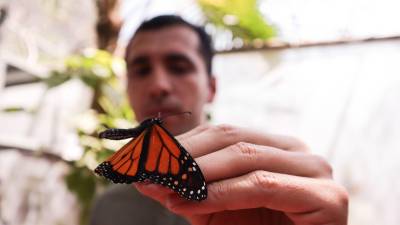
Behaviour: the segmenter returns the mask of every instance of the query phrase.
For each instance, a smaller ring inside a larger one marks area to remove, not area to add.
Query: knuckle
[[[217,202],[222,203],[226,202],[227,198],[229,198],[229,194],[231,194],[231,187],[222,183],[217,182],[210,185],[212,186],[208,188],[210,192],[209,195],[212,195],[213,200],[214,200]],[[224,209],[228,209],[228,206],[226,205],[225,204]]]
[[[243,142],[239,142],[235,144],[234,143],[232,150],[236,153],[240,155],[240,158],[244,157],[252,159],[254,159],[258,158],[259,154],[259,152],[256,147],[255,145],[249,143]]]
[[[328,193],[324,196],[322,200],[327,202],[330,207],[329,207],[331,212],[335,212],[339,215],[347,215],[349,203],[349,195],[346,189],[342,186],[338,184],[331,180],[331,181],[328,182],[328,185],[325,185],[324,189],[329,191],[328,192]]]
[[[251,176],[251,180],[254,185],[263,189],[275,189],[279,184],[277,177],[274,174],[259,170],[258,171],[254,171]]]
[[[319,171],[319,173],[325,177],[331,178],[333,173],[333,170],[331,166],[323,157],[316,155],[312,155],[312,163],[317,166],[316,167],[317,171]]]
[[[221,125],[217,125],[213,128],[217,131],[216,132],[223,134],[221,135],[234,136],[236,135],[238,131],[236,130],[239,130],[235,127],[231,125],[227,124],[219,124]]]
[[[349,202],[349,195],[347,191],[343,186],[339,185],[337,185],[337,189],[338,203],[339,205],[347,209]]]

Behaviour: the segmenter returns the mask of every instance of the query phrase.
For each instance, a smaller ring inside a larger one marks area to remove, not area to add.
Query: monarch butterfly
[[[163,119],[160,116],[144,120],[138,127],[129,129],[109,129],[100,133],[100,138],[105,138],[115,140],[134,138],[119,150],[95,168],[95,173],[108,179],[115,183],[125,183],[140,182],[146,180],[162,185],[171,189],[176,192],[181,196],[189,200],[195,200],[200,201],[207,198],[207,190],[204,177],[199,167],[192,157],[176,139],[162,126]]]

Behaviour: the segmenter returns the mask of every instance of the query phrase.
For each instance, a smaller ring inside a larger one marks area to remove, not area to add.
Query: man
[[[156,184],[134,184],[137,190],[160,203],[160,205],[139,194],[129,185],[114,187],[98,200],[94,208],[92,219],[92,225],[123,224],[184,224],[188,222],[195,225],[216,224],[326,224],[343,225],[347,223],[347,193],[342,187],[333,182],[331,168],[324,160],[308,153],[306,147],[299,141],[289,137],[261,133],[251,130],[224,125],[215,126],[205,125],[204,105],[212,101],[215,94],[215,79],[211,73],[213,52],[209,38],[201,28],[194,26],[175,16],[161,16],[145,22],[140,26],[127,47],[126,57],[128,72],[128,92],[131,104],[139,122],[158,113],[169,114],[190,111],[193,115],[168,117],[164,124],[177,138],[192,155],[202,170],[208,185],[208,198],[200,203],[184,200],[171,191]],[[170,210],[180,216],[172,215]]]

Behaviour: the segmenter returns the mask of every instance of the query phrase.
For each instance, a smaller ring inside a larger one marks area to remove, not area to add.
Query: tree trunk
[[[119,9],[121,1],[119,0],[96,0],[97,9],[98,13],[98,21],[96,26],[97,36],[97,44],[99,49],[106,50],[113,53],[116,47],[117,43],[118,35],[122,24],[122,20],[119,14]]]

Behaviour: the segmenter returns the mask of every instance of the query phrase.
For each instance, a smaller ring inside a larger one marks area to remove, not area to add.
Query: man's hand
[[[201,126],[176,138],[193,156],[201,169],[208,184],[208,198],[201,202],[194,202],[183,199],[170,190],[155,184],[136,184],[137,189],[142,193],[158,201],[171,211],[184,217],[194,225],[215,225],[219,224],[256,225],[284,225],[288,224],[305,225],[343,225],[347,224],[348,195],[344,188],[332,180],[332,171],[330,165],[320,157],[307,153],[308,149],[303,143],[291,137],[263,134],[250,130],[224,125],[217,126]]]

